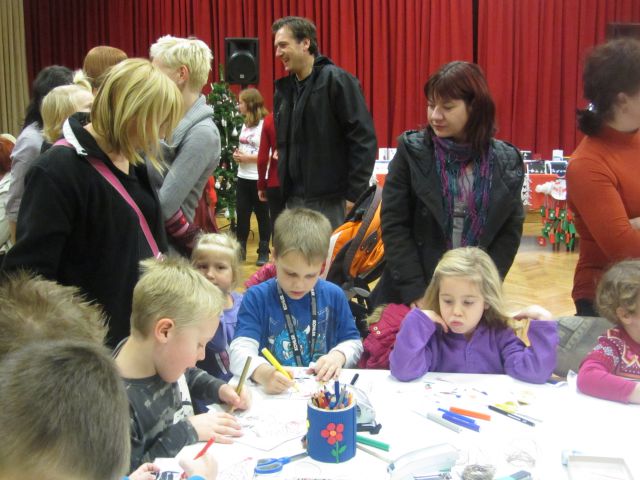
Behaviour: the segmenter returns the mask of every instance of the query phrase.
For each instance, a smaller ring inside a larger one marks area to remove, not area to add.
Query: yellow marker
[[[281,373],[287,378],[291,380],[294,380],[289,373],[282,366],[266,347],[261,350],[261,352],[263,355],[271,364],[274,368]],[[297,384],[294,383],[294,389],[298,390]]]

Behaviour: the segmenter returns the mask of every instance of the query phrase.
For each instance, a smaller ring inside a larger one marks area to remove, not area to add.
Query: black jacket
[[[315,59],[312,75],[306,80],[306,87],[293,110],[297,83],[293,74],[278,80],[275,85],[274,110],[278,155],[278,171],[281,187],[285,201],[294,191],[290,175],[291,162],[300,162],[299,168],[303,179],[303,197],[308,200],[344,198],[353,202],[368,187],[377,153],[377,141],[371,116],[368,111],[357,79],[346,71],[336,66],[327,57],[319,56]],[[296,158],[291,158],[292,147],[298,151]]]
[[[129,335],[132,295],[139,271],[138,261],[153,256],[140,227],[137,215],[114,188],[89,164],[85,157],[68,147],[54,146],[36,160],[25,178],[25,189],[17,224],[17,243],[7,254],[3,267],[5,271],[25,268],[64,285],[78,286],[88,298],[102,305],[109,318],[109,344],[114,347],[119,340]],[[103,161],[118,178],[143,213],[160,250],[166,251],[166,239],[158,199],[150,185],[145,165],[131,167],[129,176],[117,169],[109,159],[99,148],[92,136],[72,119],[73,135],[65,137],[73,144],[76,139],[89,155]]]
[[[382,235],[385,249],[386,268],[375,295],[375,303],[410,303],[423,295],[439,260],[446,251],[445,220],[441,182],[436,170],[433,144],[431,138],[422,131],[409,131],[400,136],[397,153],[390,164],[383,191],[381,214]],[[502,278],[506,275],[512,264],[520,243],[524,214],[521,193],[524,177],[523,161],[519,152],[513,145],[493,139],[492,144],[495,154],[491,183],[489,207],[485,226],[479,240],[479,247],[487,251],[495,263]]]

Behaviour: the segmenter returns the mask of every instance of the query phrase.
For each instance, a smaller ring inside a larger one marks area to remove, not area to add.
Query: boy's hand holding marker
[[[251,396],[250,389],[246,388],[242,388],[239,395],[237,392],[231,385],[225,384],[219,388],[218,394],[220,401],[232,406],[234,410],[246,410],[250,408],[251,404]]]
[[[254,381],[263,385],[267,394],[276,394],[283,393],[291,387],[295,386],[293,370],[283,368],[282,366],[266,347],[261,350],[262,354],[272,366],[262,364],[254,371],[253,376]]]

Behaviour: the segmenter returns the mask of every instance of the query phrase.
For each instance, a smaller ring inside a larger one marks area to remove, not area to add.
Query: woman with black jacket
[[[502,278],[507,274],[519,246],[524,218],[521,191],[524,177],[523,162],[519,151],[512,145],[492,138],[495,131],[495,107],[482,71],[476,64],[456,61],[445,65],[429,78],[424,88],[429,125],[424,131],[407,131],[400,137],[397,153],[390,165],[384,186],[381,213],[382,233],[385,249],[386,268],[375,292],[375,304],[392,303],[416,304],[423,295],[438,261],[447,250],[462,246],[477,246],[487,251],[497,266]]]

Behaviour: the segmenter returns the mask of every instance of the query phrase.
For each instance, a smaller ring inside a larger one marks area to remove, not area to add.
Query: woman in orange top
[[[572,295],[579,315],[597,316],[593,305],[596,287],[604,271],[612,264],[623,259],[640,257],[640,177],[637,173],[640,163],[640,41],[628,38],[612,41],[594,48],[586,60],[583,73],[584,95],[590,103],[587,109],[578,111],[578,126],[585,136],[573,154],[566,175],[569,208],[574,212],[577,231],[580,237],[580,256],[576,267]]]

